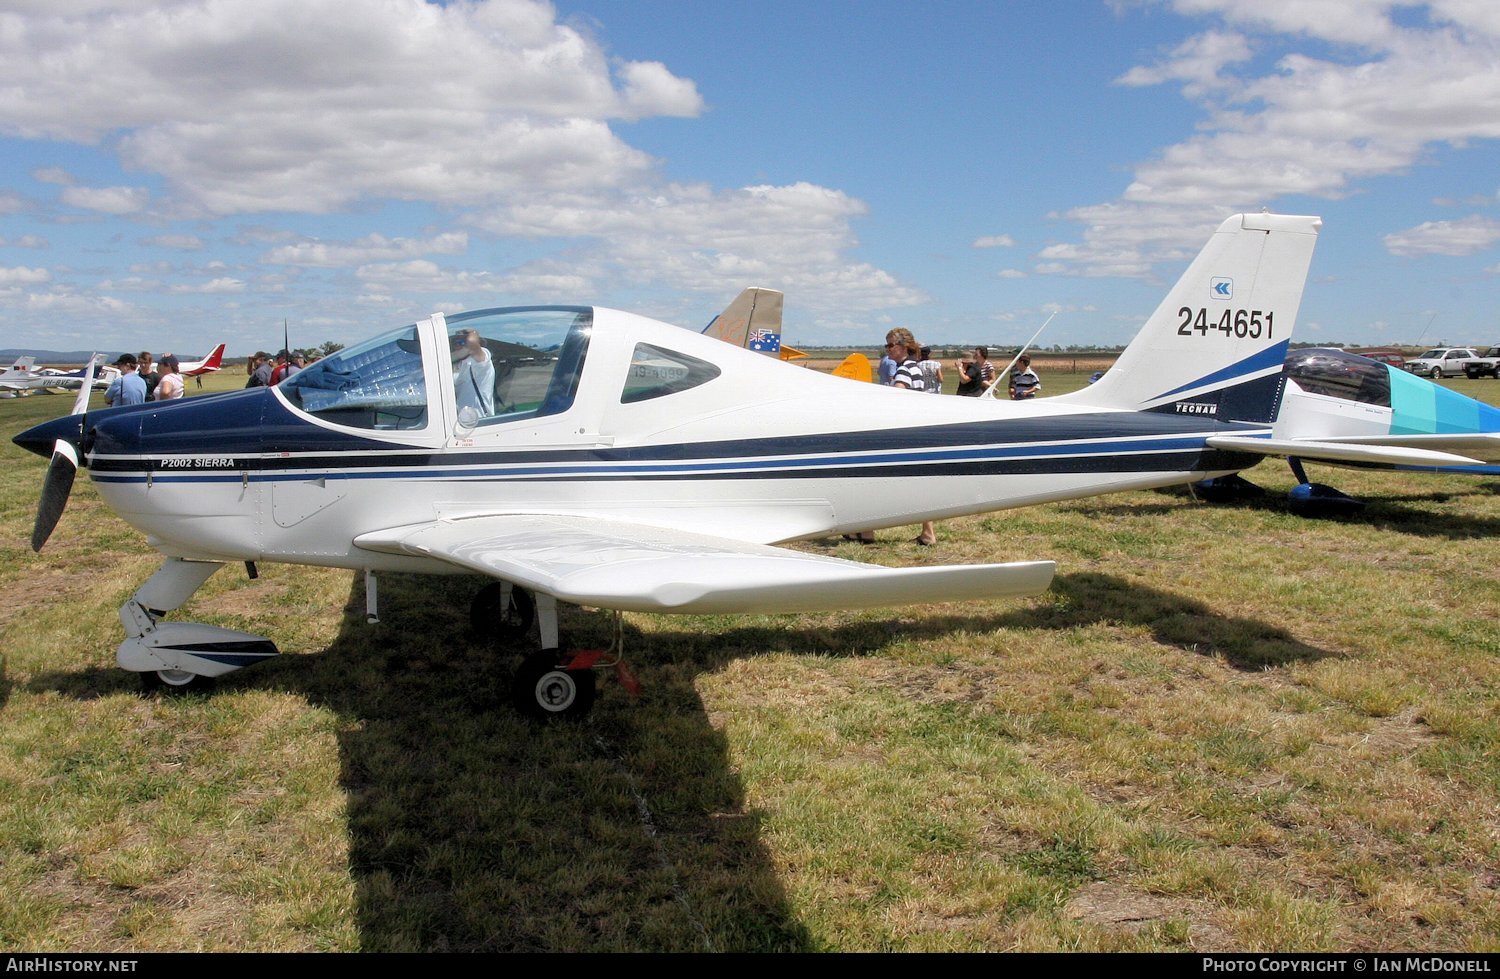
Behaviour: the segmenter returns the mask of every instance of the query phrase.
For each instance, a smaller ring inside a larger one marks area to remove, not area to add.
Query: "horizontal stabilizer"
[[[582,516],[507,514],[444,520],[359,536],[354,543],[371,550],[433,557],[555,596],[563,601],[628,611],[688,613],[786,613],[919,604],[1039,594],[1049,586],[1056,566],[1050,561],[984,565],[889,568],[701,534]]]
[[[1340,436],[1320,436],[1319,441],[1331,443],[1353,445],[1381,445],[1443,452],[1462,453],[1487,461],[1500,461],[1500,433],[1483,433],[1388,434],[1384,435]]]
[[[1272,456],[1378,465],[1448,466],[1478,464],[1479,460],[1439,451],[1401,446],[1360,444],[1344,442],[1261,438],[1246,436],[1219,435],[1207,437],[1206,442],[1209,447]]]

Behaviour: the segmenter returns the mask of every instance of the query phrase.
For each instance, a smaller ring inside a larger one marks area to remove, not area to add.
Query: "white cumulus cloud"
[[[1154,63],[1131,68],[1119,81],[1132,85],[1174,83],[1206,113],[1198,132],[1137,164],[1132,181],[1117,201],[1072,210],[1063,216],[1085,225],[1080,241],[1044,252],[1048,271],[1085,275],[1149,276],[1160,262],[1177,260],[1186,246],[1195,247],[1221,217],[1238,210],[1256,210],[1292,195],[1338,199],[1356,192],[1363,180],[1408,171],[1439,145],[1462,148],[1467,141],[1500,137],[1500,7],[1466,0],[1417,4],[1385,0],[1272,0],[1249,5],[1235,0],[1168,0],[1179,13],[1216,22]],[[1276,53],[1271,70],[1257,70],[1251,54]],[[1395,248],[1419,248],[1397,235]]]
[[[449,232],[426,239],[413,239],[401,237],[388,237],[375,233],[348,243],[310,241],[276,247],[262,256],[261,261],[268,264],[300,265],[330,267],[352,267],[379,261],[389,261],[426,254],[461,254],[467,249],[469,240],[466,232]]]
[[[9,14],[0,33],[0,60],[8,66],[0,97],[0,128],[25,137],[90,143],[115,140],[126,165],[162,175],[181,202],[209,214],[332,210],[364,195],[469,204],[539,187],[557,189],[615,183],[647,169],[651,161],[611,132],[608,121],[697,114],[703,107],[694,85],[656,62],[612,62],[596,42],[557,20],[550,5],[532,0],[462,0],[442,6],[417,0],[259,0],[252,4],[183,0],[162,4],[67,4],[28,16]]]
[[[0,286],[8,286],[40,283],[49,281],[51,277],[48,270],[40,268],[17,267],[5,268],[0,266]]]
[[[60,200],[71,206],[117,216],[135,214],[144,210],[149,202],[149,194],[144,188],[132,187],[93,187],[71,186],[63,190]]]
[[[1409,229],[1384,236],[1383,241],[1389,253],[1400,256],[1431,255],[1459,256],[1470,255],[1487,249],[1500,239],[1500,221],[1476,215],[1453,221],[1430,221]]]

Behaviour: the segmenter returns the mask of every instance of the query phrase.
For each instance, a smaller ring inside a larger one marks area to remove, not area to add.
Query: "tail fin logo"
[[[1211,298],[1219,300],[1228,300],[1233,298],[1233,279],[1225,277],[1216,277],[1211,280]]]

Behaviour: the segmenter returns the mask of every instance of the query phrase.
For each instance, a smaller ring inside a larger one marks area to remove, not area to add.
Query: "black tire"
[[[1434,380],[1439,379],[1443,376],[1442,369],[1439,367],[1433,367],[1430,372],[1429,377]]]
[[[526,658],[515,674],[512,686],[512,703],[522,715],[534,720],[568,719],[577,721],[587,715],[596,698],[596,677],[591,669],[565,671],[558,666],[559,654],[557,650],[544,650]]]
[[[179,670],[146,671],[139,674],[143,691],[152,694],[165,694],[169,696],[180,696],[192,693],[202,693],[212,690],[215,684],[214,678]]]
[[[516,642],[526,637],[535,619],[534,601],[526,590],[512,586],[509,601],[502,609],[502,585],[498,582],[492,582],[481,589],[472,600],[470,612],[471,627],[475,634],[495,639],[501,642]]]

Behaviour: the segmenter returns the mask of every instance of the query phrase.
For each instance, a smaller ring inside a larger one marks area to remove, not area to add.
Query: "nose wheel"
[[[214,686],[214,678],[178,669],[163,669],[154,671],[143,672],[139,674],[143,691],[149,693],[163,692],[173,696],[191,693],[205,692]]]

